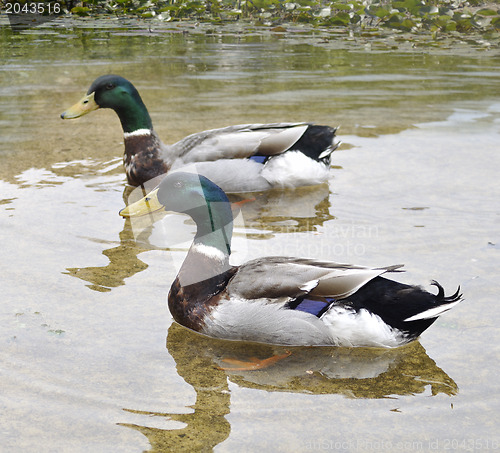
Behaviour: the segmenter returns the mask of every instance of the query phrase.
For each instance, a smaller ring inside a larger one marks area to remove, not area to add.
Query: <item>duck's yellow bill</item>
[[[157,188],[151,192],[145,197],[133,203],[122,209],[119,213],[122,217],[126,217],[126,218],[143,216],[164,209],[164,207],[159,201],[157,196],[158,190]]]
[[[84,97],[74,105],[60,115],[62,119],[72,119],[80,117],[86,114],[99,108],[99,105],[95,101],[94,96],[94,92]]]

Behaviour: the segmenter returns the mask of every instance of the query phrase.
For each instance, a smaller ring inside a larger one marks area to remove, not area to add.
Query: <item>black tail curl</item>
[[[457,290],[454,294],[449,296],[445,296],[444,288],[435,280],[431,280],[431,285],[436,286],[438,289],[438,293],[436,296],[436,301],[442,304],[456,302],[462,299],[462,293],[460,293],[460,287],[459,285]]]

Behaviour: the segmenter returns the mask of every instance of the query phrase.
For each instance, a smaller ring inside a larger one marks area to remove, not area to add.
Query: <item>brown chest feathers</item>
[[[124,139],[125,144],[124,165],[127,177],[128,183],[135,186],[141,185],[155,177],[167,173],[170,168],[161,156],[161,143],[156,135],[152,130],[151,134],[137,135],[129,135]]]
[[[187,286],[181,286],[178,276],[171,287],[168,297],[168,301],[169,309],[175,321],[184,326],[196,331],[200,331],[204,324],[204,317],[224,298],[226,285],[238,268],[234,267],[219,275]]]

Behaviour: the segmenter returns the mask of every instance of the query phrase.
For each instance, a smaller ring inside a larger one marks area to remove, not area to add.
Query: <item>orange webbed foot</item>
[[[228,371],[252,371],[259,370],[270,367],[279,361],[288,357],[291,355],[291,351],[287,351],[283,354],[279,355],[275,355],[265,359],[260,359],[255,357],[251,357],[248,361],[246,361],[235,359],[223,359],[222,361],[231,366],[225,367],[219,367],[220,369]]]

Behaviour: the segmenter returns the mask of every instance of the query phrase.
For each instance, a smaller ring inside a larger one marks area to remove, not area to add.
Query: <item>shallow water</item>
[[[281,34],[257,28],[171,26],[152,30],[132,21],[124,27],[116,21],[86,22],[57,21],[14,34],[2,18],[0,96],[0,221],[3,241],[0,256],[2,294],[0,451],[298,451],[475,451],[500,449],[498,367],[500,334],[497,328],[500,254],[499,53],[459,43],[414,47],[383,37],[340,36],[295,28]],[[330,182],[320,187],[266,193],[243,206],[235,230],[233,262],[274,254],[305,256],[376,266],[405,263],[407,272],[394,278],[424,285],[436,278],[450,293],[460,284],[466,300],[437,321],[417,342],[395,350],[332,348],[291,348],[291,355],[260,371],[224,370],[228,361],[286,355],[284,348],[230,343],[199,337],[172,323],[165,297],[195,229],[183,216],[169,216],[142,233],[117,215],[129,193],[121,165],[122,133],[113,111],[98,111],[76,121],[60,121],[59,114],[83,95],[94,78],[105,73],[118,73],[132,80],[140,90],[161,138],[170,143],[192,132],[237,123],[305,120],[341,126],[339,135],[344,144],[334,155]]]

